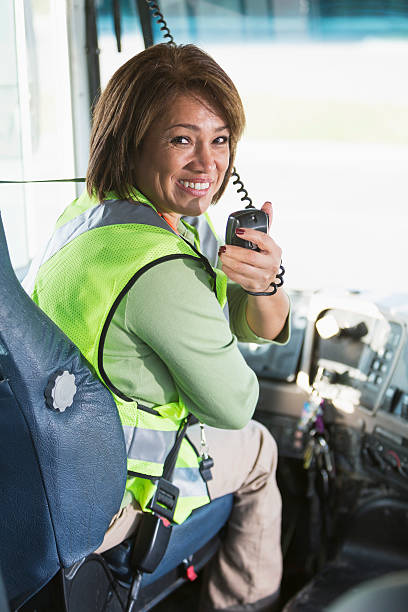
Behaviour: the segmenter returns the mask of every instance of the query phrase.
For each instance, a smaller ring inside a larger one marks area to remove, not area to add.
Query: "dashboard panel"
[[[304,403],[313,392],[321,398],[330,417],[330,441],[333,452],[341,468],[354,478],[371,479],[408,495],[408,296],[395,307],[392,298],[379,300],[368,295],[347,293],[315,293],[292,296],[292,318],[295,337],[290,347],[271,345],[257,349],[246,348],[246,358],[258,375],[260,382],[260,396],[258,407],[259,418],[271,429],[278,441],[281,456],[302,458],[304,450],[297,433]],[[285,360],[285,349],[291,358]],[[291,366],[285,371],[285,364]]]
[[[408,492],[408,352],[407,337],[408,317],[405,312],[363,295],[346,295],[334,297],[316,295],[311,305],[303,357],[297,381],[318,394],[332,409],[334,423],[332,444],[336,453],[347,460],[350,473],[373,478],[391,487]]]
[[[377,410],[387,389],[404,334],[404,329],[401,323],[388,319],[379,312],[377,315],[351,311],[343,308],[330,308],[321,312],[315,320],[315,331],[311,371],[313,387],[319,390],[322,397],[333,400],[334,405],[341,405],[341,409],[347,411],[347,403],[350,402],[349,411],[355,406],[363,407],[370,411]]]

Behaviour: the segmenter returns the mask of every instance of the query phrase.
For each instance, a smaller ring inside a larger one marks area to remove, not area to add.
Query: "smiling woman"
[[[160,43],[134,57],[116,71],[95,107],[87,181],[89,193],[95,188],[100,199],[112,189],[122,197],[127,197],[129,189],[135,182],[136,160],[141,161],[144,139],[168,137],[167,130],[172,126],[178,129],[177,124],[189,125],[189,132],[184,145],[198,129],[198,118],[194,112],[198,110],[207,123],[212,115],[213,129],[223,128],[222,136],[229,136],[229,154],[228,163],[217,190],[212,193],[212,201],[216,202],[225,190],[234,161],[237,143],[241,136],[245,125],[245,115],[240,97],[231,79],[208,55],[193,45],[174,47]],[[186,132],[173,132],[172,138],[186,137]],[[182,95],[185,103],[179,108],[180,100],[175,108],[174,103]],[[188,109],[187,99],[199,105]],[[118,164],[107,164],[114,156]],[[183,113],[189,109],[190,122]]]
[[[205,212],[222,185],[229,163],[229,130],[224,118],[219,116],[202,98],[184,95],[179,95],[174,101],[168,112],[150,127],[136,158],[135,180],[139,188],[150,200],[155,202],[156,206],[176,228],[181,215],[196,216]]]
[[[256,253],[233,245],[223,246],[217,258],[218,243],[207,222],[206,209],[220,198],[229,180],[237,146],[245,121],[241,100],[231,80],[214,60],[195,46],[160,45],[152,46],[127,62],[112,77],[97,104],[94,116],[86,191],[63,212],[38,272],[32,297],[64,331],[76,343],[115,397],[127,446],[129,476],[120,512],[115,516],[98,553],[111,548],[136,531],[141,511],[153,511],[181,524],[193,510],[215,498],[236,493],[227,536],[212,566],[201,610],[226,610],[269,609],[278,594],[281,575],[280,527],[281,499],[276,483],[277,446],[266,428],[251,419],[258,399],[258,381],[238,350],[237,340],[260,343],[288,341],[288,300],[281,287],[273,297],[247,293],[266,291],[279,269],[281,250],[270,236],[248,228],[245,236],[260,248]],[[156,495],[170,480],[177,495],[174,502],[156,503]],[[263,209],[272,217],[270,202]],[[224,313],[229,305],[229,323]]]

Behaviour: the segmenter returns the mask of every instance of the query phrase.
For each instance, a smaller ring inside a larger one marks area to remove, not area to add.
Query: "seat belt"
[[[141,520],[141,524],[135,537],[131,559],[132,570],[139,572],[152,573],[157,567],[166,552],[172,530],[172,521],[179,494],[179,489],[171,481],[182,441],[186,434],[188,427],[198,421],[190,412],[180,427],[174,444],[167,456],[164,463],[162,476],[158,479],[156,491],[149,505],[150,513],[144,513]],[[132,475],[131,471],[127,472]]]
[[[171,481],[182,441],[186,434],[188,426],[198,421],[194,415],[190,413],[181,425],[178,431],[175,442],[167,456],[164,463],[162,476],[158,480],[156,491],[149,506],[153,513],[143,513],[134,541],[130,564],[131,568],[135,573],[129,593],[127,608],[128,612],[133,609],[140,588],[143,573],[153,573],[164,556],[167,549],[172,531],[172,520],[179,495],[179,489]]]
[[[179,489],[171,481],[182,441],[186,435],[187,429],[194,422],[198,422],[195,416],[190,413],[180,427],[174,444],[167,456],[164,463],[162,476],[158,480],[156,491],[150,503],[149,507],[153,512],[170,521],[173,519],[175,509],[179,494]]]

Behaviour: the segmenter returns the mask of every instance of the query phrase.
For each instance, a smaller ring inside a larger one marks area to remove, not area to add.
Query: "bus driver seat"
[[[92,372],[78,349],[26,294],[15,275],[10,260],[0,214],[0,517],[0,564],[11,610],[52,609],[38,604],[31,609],[29,604],[47,590],[47,585],[57,582],[61,600],[54,604],[58,610],[93,611],[123,609],[123,601],[119,607],[107,607],[100,601],[101,589],[97,582],[78,580],[77,596],[74,603],[72,597],[72,578],[88,558],[98,562],[113,583],[111,569],[115,574],[115,554],[118,559],[118,575],[129,575],[129,541],[112,550],[110,567],[103,557],[92,553],[99,547],[113,515],[118,511],[123,496],[126,478],[126,450],[123,432],[113,397]],[[232,496],[226,496],[198,510],[183,524],[173,529],[167,551],[157,571],[148,576],[152,598],[158,600],[158,594],[154,592],[155,578],[166,574],[212,539],[228,519],[232,503]]]

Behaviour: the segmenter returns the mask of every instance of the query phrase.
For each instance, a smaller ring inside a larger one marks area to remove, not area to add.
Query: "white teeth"
[[[209,182],[203,183],[196,183],[184,180],[180,180],[180,183],[186,187],[200,191],[201,190],[205,190],[209,188],[210,184]]]

